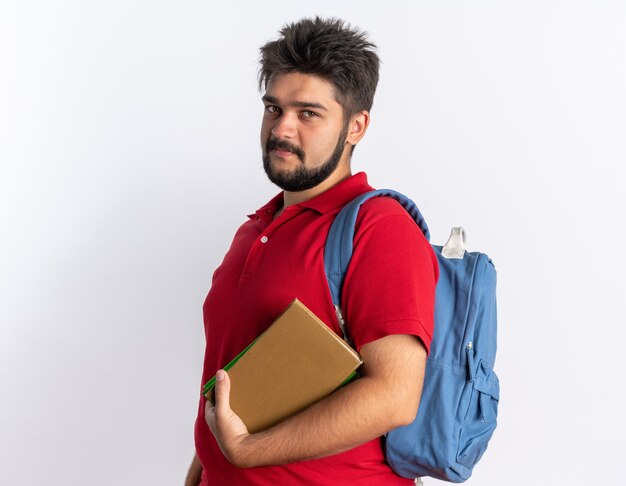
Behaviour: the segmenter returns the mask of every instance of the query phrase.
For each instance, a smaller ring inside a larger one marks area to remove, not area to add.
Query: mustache
[[[291,152],[295,154],[303,161],[305,156],[304,151],[299,147],[285,140],[281,140],[273,138],[267,141],[266,146],[266,152],[268,153],[273,150],[282,150]]]

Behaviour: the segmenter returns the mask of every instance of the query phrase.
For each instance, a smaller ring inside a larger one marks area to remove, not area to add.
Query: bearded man
[[[203,307],[206,343],[202,383],[217,375],[215,407],[202,396],[195,427],[196,453],[188,474],[186,485],[408,485],[414,482],[396,475],[385,461],[382,436],[391,429],[413,422],[419,405],[426,359],[433,331],[433,308],[438,269],[434,252],[414,221],[396,201],[383,197],[373,198],[362,205],[356,224],[353,256],[344,281],[342,298],[344,315],[352,342],[364,361],[359,378],[307,409],[262,432],[251,434],[229,405],[230,379],[221,368],[261,334],[296,296],[337,334],[342,336],[325,275],[323,258],[325,239],[335,216],[352,199],[372,189],[363,172],[352,175],[351,162],[353,150],[366,133],[378,79],[379,59],[366,35],[337,19],[305,19],[282,28],[280,38],[261,47],[259,86],[264,106],[261,134],[262,159],[266,174],[282,191],[250,216],[235,234],[231,247],[215,274]]]

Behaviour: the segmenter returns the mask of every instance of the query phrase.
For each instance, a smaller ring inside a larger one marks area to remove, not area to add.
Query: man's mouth
[[[294,155],[294,153],[288,150],[280,149],[274,149],[273,151],[277,156],[282,157],[287,157],[293,155]]]

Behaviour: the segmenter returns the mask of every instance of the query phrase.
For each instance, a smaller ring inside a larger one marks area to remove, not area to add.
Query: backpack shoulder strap
[[[337,309],[341,304],[341,294],[343,282],[353,251],[353,244],[355,224],[360,206],[366,201],[374,197],[385,196],[393,198],[402,205],[416,222],[429,241],[430,235],[426,222],[414,202],[407,197],[395,191],[387,189],[381,189],[362,194],[349,203],[342,209],[333,222],[326,241],[324,255],[325,270],[334,304]]]

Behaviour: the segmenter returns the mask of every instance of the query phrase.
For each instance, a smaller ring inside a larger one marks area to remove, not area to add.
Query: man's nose
[[[296,125],[297,121],[295,116],[287,113],[283,113],[280,117],[276,119],[272,128],[271,133],[274,138],[281,139],[291,139],[295,138],[296,132]]]

